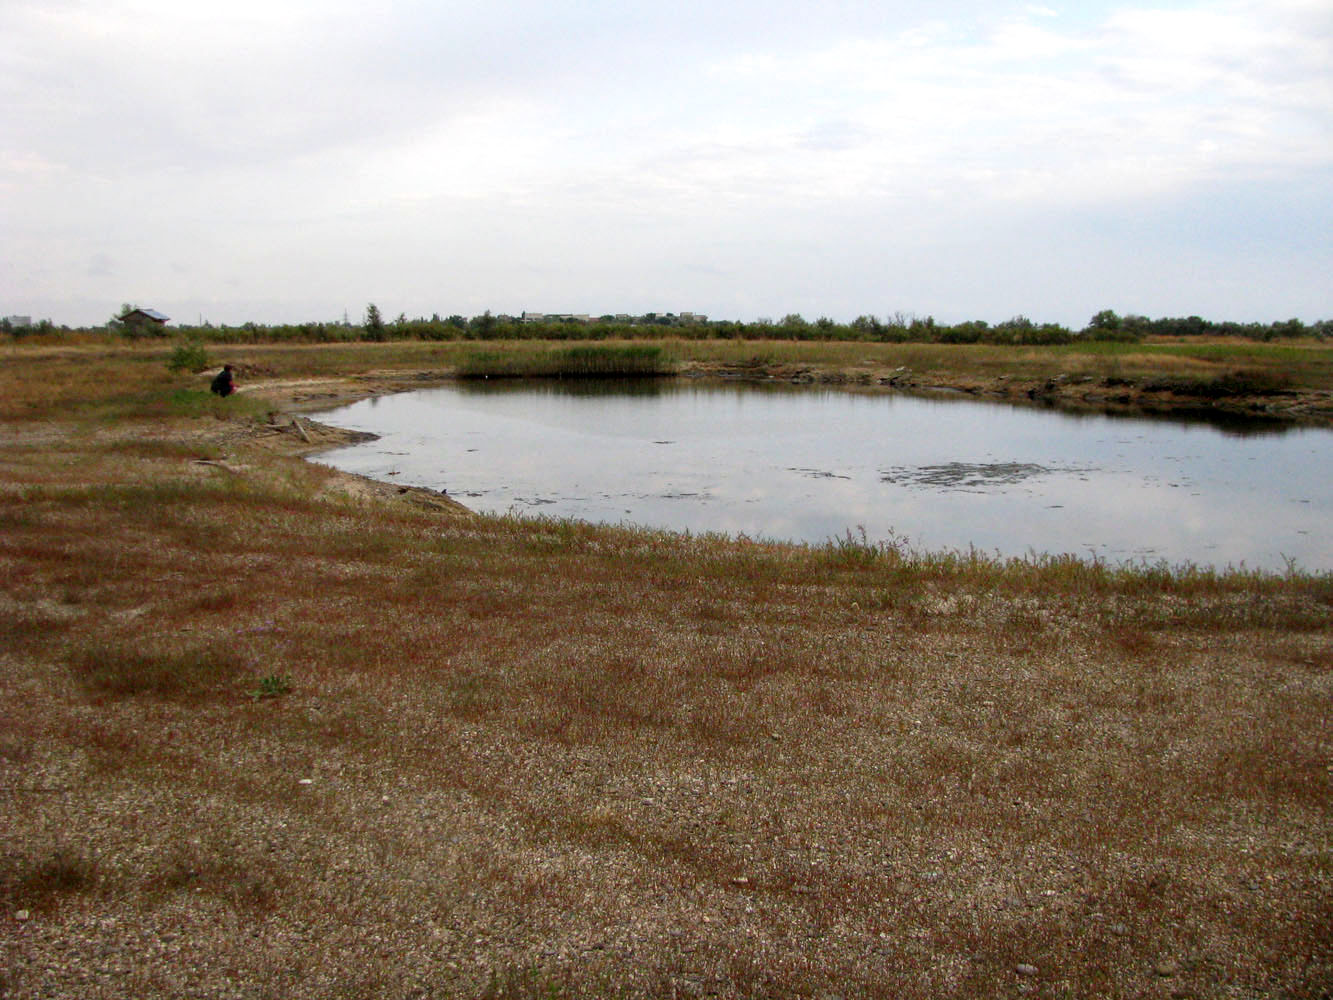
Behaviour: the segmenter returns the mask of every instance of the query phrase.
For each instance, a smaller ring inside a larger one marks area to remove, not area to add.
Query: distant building
[[[136,308],[117,318],[122,322],[151,322],[163,324],[169,321],[169,317],[157,310]]]
[[[30,315],[11,315],[4,318],[4,320],[11,328],[28,327],[32,326],[32,319]]]
[[[169,321],[168,316],[154,309],[144,309],[136,308],[118,317],[118,320],[128,328],[143,329],[161,328]]]

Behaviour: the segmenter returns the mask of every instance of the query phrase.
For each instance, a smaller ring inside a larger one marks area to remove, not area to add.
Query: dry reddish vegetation
[[[116,417],[5,424],[0,472],[0,995],[9,997],[822,996],[1325,996],[1333,986],[1329,707],[1333,681],[1331,580],[1112,570],[1055,559],[1002,566],[848,543],[818,551],[544,522],[480,519],[349,492],[346,479],[265,448],[295,439],[225,412],[152,416],[151,384]]]

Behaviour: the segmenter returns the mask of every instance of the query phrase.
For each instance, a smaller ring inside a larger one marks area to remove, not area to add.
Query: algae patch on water
[[[1063,466],[1044,466],[1039,464],[1010,462],[990,463],[952,463],[892,468],[881,472],[881,481],[898,485],[979,492],[992,488],[1016,485],[1032,479],[1053,474],[1082,473],[1090,470],[1084,468]]]

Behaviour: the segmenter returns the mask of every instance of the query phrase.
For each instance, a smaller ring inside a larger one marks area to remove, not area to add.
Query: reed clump
[[[457,364],[456,374],[463,378],[631,378],[664,376],[674,373],[674,362],[661,345],[647,344],[596,344],[576,347],[471,351]]]

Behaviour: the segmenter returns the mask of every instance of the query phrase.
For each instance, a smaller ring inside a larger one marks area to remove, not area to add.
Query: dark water
[[[668,381],[625,385],[574,382],[466,384],[363,401],[322,415],[323,421],[380,435],[374,442],[320,455],[319,462],[389,481],[444,490],[477,511],[509,511],[817,543],[863,529],[870,541],[898,537],[923,550],[979,548],[1005,555],[1065,552],[1107,559],[1280,569],[1333,570],[1333,432],[1266,425],[1070,414],[955,398],[929,398],[772,386],[719,386]]]

